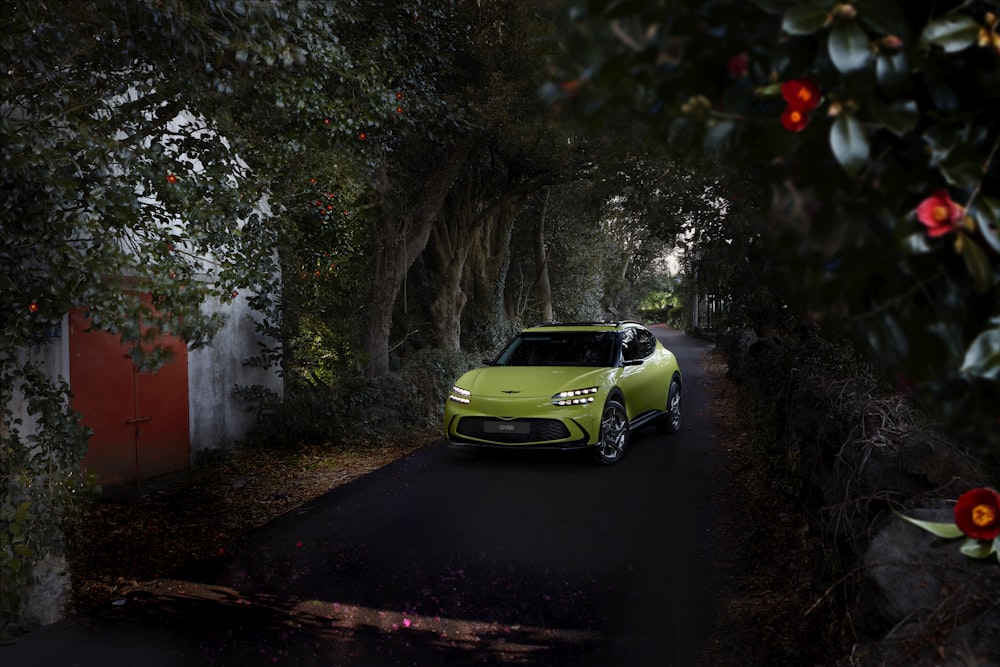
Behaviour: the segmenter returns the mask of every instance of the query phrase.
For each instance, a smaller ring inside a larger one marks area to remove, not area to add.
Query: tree
[[[253,39],[233,6],[172,2],[35,3],[7,1],[0,16],[2,63],[0,74],[0,180],[3,196],[0,208],[0,454],[0,567],[2,574],[0,633],[18,616],[21,595],[33,562],[46,552],[62,553],[62,523],[83,487],[78,468],[89,435],[69,408],[66,382],[52,382],[25,352],[29,347],[46,341],[45,333],[72,307],[85,307],[94,326],[120,333],[132,346],[135,363],[156,365],[164,354],[142,347],[142,326],[174,333],[197,345],[209,338],[218,322],[202,314],[199,304],[210,294],[228,301],[238,289],[263,281],[273,267],[260,196],[236,146],[203,112],[226,80],[207,63],[216,63],[227,42]],[[42,432],[24,438],[10,407],[17,391]],[[273,35],[269,15],[255,24],[264,42]],[[153,294],[151,305],[143,305],[139,292]],[[275,50],[261,46],[261,55]]]
[[[549,276],[548,257],[545,234],[545,223],[550,195],[550,188],[545,188],[544,193],[544,199],[538,218],[534,240],[537,290],[537,298],[541,312],[541,320],[550,321],[554,320],[554,314],[552,302],[551,282]]]
[[[386,177],[379,190],[382,197],[378,207],[378,224],[376,228],[374,265],[372,280],[371,302],[362,341],[368,359],[366,370],[367,376],[374,377],[386,374],[389,368],[389,341],[391,330],[393,309],[406,275],[416,258],[424,251],[435,220],[439,217],[441,209],[457,175],[462,167],[468,148],[464,143],[450,148],[438,162],[438,168],[428,177],[395,187],[395,178],[392,182]],[[419,183],[419,188],[413,188],[413,183]],[[396,193],[406,192],[402,197]]]
[[[618,114],[625,108],[646,127],[650,141],[673,151],[703,150],[755,174],[768,196],[755,202],[762,219],[781,223],[766,230],[771,247],[786,248],[777,260],[793,278],[786,287],[786,303],[804,305],[804,315],[828,328],[851,331],[891,367],[921,385],[928,401],[952,415],[967,438],[995,437],[1000,404],[996,380],[1000,370],[1000,333],[997,329],[1000,240],[997,232],[1000,180],[996,151],[1000,145],[1000,38],[995,4],[983,1],[931,3],[876,0],[813,2],[786,0],[633,3],[596,0],[580,8],[575,70],[568,65],[557,83],[571,81],[582,106]]]
[[[425,309],[436,344],[445,349],[492,346],[503,327],[502,287],[509,262],[509,242],[515,219],[530,196],[547,185],[580,177],[579,154],[564,129],[552,124],[548,109],[537,96],[537,89],[546,78],[538,64],[551,57],[558,43],[552,32],[563,3],[518,3],[482,3],[466,8],[465,20],[470,27],[466,42],[451,38],[450,70],[441,77],[441,86],[465,111],[467,121],[454,145],[463,147],[464,163],[458,164],[448,192],[429,229],[418,223],[408,227],[415,242],[407,253],[393,252],[392,256],[412,264],[424,239],[430,239],[419,266],[432,293]],[[391,191],[398,192],[414,185],[417,194],[436,189],[427,187],[427,150],[419,144],[411,146],[413,170],[393,170]],[[384,332],[389,318],[383,301],[378,330]],[[369,366],[369,373],[385,372],[389,364],[386,358],[379,367]],[[463,343],[463,321],[474,325],[466,329]],[[385,347],[373,359],[385,358]],[[384,338],[380,333],[369,341]],[[406,186],[397,181],[408,178]]]
[[[434,18],[449,26],[451,3],[383,2],[364,15],[354,3],[248,3],[241,0],[194,0],[62,2],[4,2],[0,20],[3,67],[0,76],[0,144],[3,199],[0,214],[0,367],[3,509],[0,527],[4,622],[14,613],[31,563],[43,550],[61,551],[59,523],[70,506],[87,437],[67,408],[68,386],[51,384],[22,354],[72,307],[86,307],[94,327],[121,333],[139,363],[156,365],[164,355],[142,346],[142,324],[179,335],[194,346],[209,340],[218,322],[200,311],[204,298],[234,299],[256,291],[259,307],[281,306],[272,293],[278,257],[288,266],[303,266],[281,249],[314,232],[300,213],[319,188],[359,202],[357,183],[370,183],[377,166],[362,145],[376,127],[388,149],[395,134],[433,120],[444,128],[455,118],[429,84],[437,51],[426,48],[420,24]],[[21,392],[46,434],[25,442],[9,408],[14,391]],[[412,38],[405,50],[393,41],[400,33]],[[143,305],[139,292],[152,292],[154,307]],[[357,226],[341,230],[353,238]]]

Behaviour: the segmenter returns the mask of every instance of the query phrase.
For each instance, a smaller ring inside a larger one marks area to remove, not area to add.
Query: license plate
[[[488,434],[504,434],[527,435],[531,433],[531,427],[530,423],[518,422],[494,422],[484,422],[484,432]]]

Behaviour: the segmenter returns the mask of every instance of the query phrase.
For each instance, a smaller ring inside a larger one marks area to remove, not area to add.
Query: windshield
[[[502,366],[580,366],[603,367],[615,365],[615,344],[618,333],[611,331],[584,332],[530,332],[523,333],[513,340],[497,359],[495,363]]]

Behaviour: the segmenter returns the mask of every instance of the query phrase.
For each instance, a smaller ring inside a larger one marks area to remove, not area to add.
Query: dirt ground
[[[71,535],[70,561],[73,574],[73,612],[110,604],[146,583],[163,578],[200,560],[218,555],[223,546],[334,488],[373,471],[441,437],[436,433],[415,433],[388,443],[325,444],[289,451],[241,452],[185,473],[105,493],[92,507]],[[721,442],[733,481],[720,510],[724,519],[725,567],[731,574],[714,631],[700,664],[717,666],[825,664],[823,654],[837,639],[823,636],[824,594],[812,580],[808,554],[817,547],[809,535],[807,519],[787,500],[788,493],[766,477],[759,462],[754,460],[752,443],[740,407],[740,388],[725,376],[727,365],[721,353],[711,352],[704,363],[714,410],[721,424]]]
[[[89,509],[69,537],[69,557],[72,574],[72,612],[112,603],[144,583],[162,578],[197,561],[218,555],[220,549],[280,516],[337,487],[373,471],[440,437],[435,433],[418,433],[386,443],[322,444],[291,451],[240,451],[215,463],[184,472],[105,492]]]
[[[726,567],[733,574],[720,605],[716,626],[701,664],[725,666],[829,665],[837,661],[845,638],[840,636],[843,624],[829,592],[816,577],[817,557],[823,550],[822,540],[811,534],[809,517],[796,499],[796,490],[768,473],[769,464],[756,456],[752,431],[741,404],[741,387],[726,376],[728,363],[723,353],[714,350],[706,358],[706,375],[713,377],[709,390],[713,399],[713,410],[720,422],[720,437],[732,482],[724,500]]]

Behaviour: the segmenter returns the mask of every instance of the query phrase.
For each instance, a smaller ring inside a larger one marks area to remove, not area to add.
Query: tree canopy
[[[804,324],[856,334],[889,367],[977,434],[998,432],[1000,362],[1000,170],[997,166],[1000,83],[998,17],[986,0],[927,2],[803,0],[610,0],[476,3],[457,0],[349,0],[342,2],[175,0],[3,1],[0,17],[0,235],[0,374],[4,425],[15,389],[54,427],[41,448],[2,428],[4,507],[47,507],[58,516],[70,501],[31,482],[48,474],[54,488],[71,484],[87,435],[65,411],[66,385],[52,384],[22,354],[72,307],[85,308],[96,327],[121,333],[142,363],[161,363],[157,350],[140,346],[143,322],[202,345],[219,323],[201,309],[205,299],[251,299],[284,349],[265,350],[251,363],[283,363],[289,383],[307,389],[357,376],[387,377],[399,359],[393,350],[490,348],[524,318],[596,316],[607,308],[632,311],[653,279],[648,266],[667,246],[684,246],[691,271],[733,306],[733,323],[761,328]],[[31,558],[5,541],[3,564]],[[33,534],[18,544],[43,544],[48,538]],[[25,523],[25,514],[7,513],[3,521]]]
[[[548,89],[554,101],[601,121],[624,114],[642,128],[649,143],[679,154],[699,153],[754,178],[752,187],[729,185],[723,196],[736,204],[756,230],[734,226],[733,235],[760,233],[786,284],[773,297],[796,310],[796,317],[825,328],[851,332],[908,386],[919,386],[921,396],[963,424],[966,436],[996,439],[998,433],[1000,360],[1000,166],[1000,36],[996,3],[976,0],[942,2],[755,0],[751,2],[663,0],[648,3],[592,0],[577,5],[578,24],[564,69]]]

